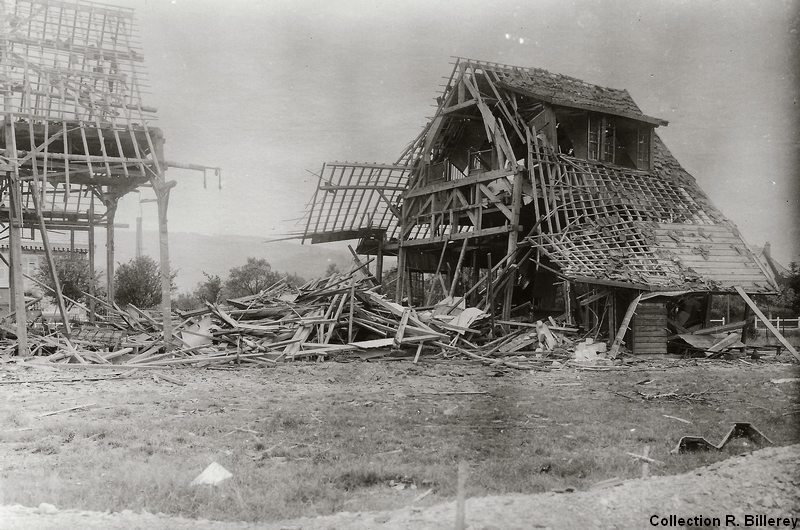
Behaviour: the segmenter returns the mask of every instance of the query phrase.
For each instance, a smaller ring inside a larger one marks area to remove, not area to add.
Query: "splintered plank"
[[[796,359],[800,360],[800,355],[797,351],[773,325],[761,311],[749,296],[745,292],[741,287],[735,286],[734,288],[756,315],[779,341]]]
[[[611,359],[616,358],[617,355],[625,334],[636,309],[643,294],[639,294],[631,303],[628,308],[610,349],[609,356]]]

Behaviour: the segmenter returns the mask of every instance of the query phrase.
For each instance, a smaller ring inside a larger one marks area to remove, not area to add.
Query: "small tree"
[[[202,273],[206,279],[202,282],[199,282],[195,291],[194,295],[201,303],[207,301],[212,303],[216,303],[219,301],[222,289],[222,279],[217,275],[210,275],[203,271]]]
[[[249,257],[243,266],[230,269],[228,278],[225,283],[226,295],[231,298],[235,298],[257,294],[274,283],[280,280],[280,275],[273,271],[267,260]]]
[[[335,275],[333,274],[338,274],[341,272],[337,264],[333,262],[328,264],[328,266],[325,272],[324,278],[325,277],[329,277]]]
[[[148,256],[141,256],[119,266],[115,273],[115,288],[114,297],[116,302],[121,305],[132,304],[140,308],[151,308],[161,304],[162,298],[160,271],[158,263]],[[170,276],[171,290],[175,290],[174,282],[177,272],[172,272]]]
[[[78,302],[85,302],[87,297],[83,294],[90,291],[92,284],[97,285],[100,273],[96,271],[95,278],[91,276],[88,258],[85,254],[73,253],[54,255],[54,264],[63,295]],[[34,277],[39,281],[50,288],[44,294],[55,302],[54,285],[49,263],[45,260],[36,272]]]

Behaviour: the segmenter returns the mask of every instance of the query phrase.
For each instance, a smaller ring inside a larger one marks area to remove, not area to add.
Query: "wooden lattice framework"
[[[85,1],[39,0],[0,0],[0,88],[3,98],[3,134],[0,138],[0,174],[2,178],[2,202],[0,206],[0,223],[8,226],[11,252],[11,281],[20,351],[27,352],[20,258],[20,231],[27,226],[39,229],[50,261],[48,230],[88,231],[90,251],[94,250],[93,234],[96,226],[105,226],[107,233],[107,268],[108,298],[113,301],[114,249],[114,216],[119,198],[142,186],[152,186],[158,200],[165,337],[171,337],[169,288],[170,284],[166,218],[169,192],[175,182],[165,182],[164,137],[155,124],[157,110],[143,103],[148,87],[132,9]]]

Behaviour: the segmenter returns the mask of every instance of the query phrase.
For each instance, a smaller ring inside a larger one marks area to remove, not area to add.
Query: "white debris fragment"
[[[214,486],[234,476],[226,469],[215,461],[208,465],[203,472],[198,475],[190,484],[192,486],[208,484]]]

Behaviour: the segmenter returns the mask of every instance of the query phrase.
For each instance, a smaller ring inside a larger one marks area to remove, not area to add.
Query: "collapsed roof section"
[[[410,169],[406,166],[342,162],[325,163],[319,176],[317,189],[307,207],[304,237],[315,243],[364,238],[376,235],[394,240],[399,232],[399,202],[401,195],[408,187]]]

